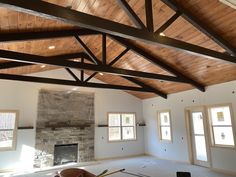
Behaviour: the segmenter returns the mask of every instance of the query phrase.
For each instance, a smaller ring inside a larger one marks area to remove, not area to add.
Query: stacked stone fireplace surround
[[[94,94],[82,93],[77,92],[57,91],[42,90],[39,92],[38,107],[38,115],[36,125],[36,142],[35,147],[36,151],[35,156],[35,162],[34,166],[37,168],[40,168],[53,166],[54,160],[54,149],[55,145],[78,144],[78,162],[85,162],[94,160]]]

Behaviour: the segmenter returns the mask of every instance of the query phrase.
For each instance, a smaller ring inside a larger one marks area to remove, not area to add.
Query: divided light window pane
[[[13,143],[13,131],[0,131],[0,148],[8,148],[12,147]]]
[[[15,113],[8,113],[2,112],[4,113],[0,113],[0,130],[7,129],[11,129],[13,130],[15,126],[15,117],[16,117]]]
[[[122,114],[122,126],[134,126],[135,122],[134,121],[134,114]]]
[[[120,126],[120,114],[109,114],[109,126]]]
[[[171,140],[171,134],[170,127],[161,127],[161,136],[163,140]]]
[[[134,127],[123,127],[122,131],[123,135],[123,139],[126,140],[130,140],[135,139],[134,135],[135,135],[134,131]]]
[[[109,128],[109,140],[112,141],[121,140],[121,133],[120,128]]]
[[[231,120],[230,109],[227,105],[227,107],[225,106],[226,107],[221,107],[211,108],[211,115],[212,121],[212,125],[230,125],[231,127]]]
[[[213,127],[213,131],[215,139],[215,144],[220,145],[225,145],[234,146],[234,139],[233,134],[232,127]]]
[[[232,119],[231,115],[230,106],[226,105],[224,106],[222,106],[209,108],[210,118],[211,116],[211,124],[213,137],[214,141],[213,144],[216,145],[225,146],[229,146],[233,147],[235,145],[234,138],[232,123]]]
[[[168,125],[169,126],[170,125],[170,121],[169,112],[162,112],[161,111],[160,116],[161,122],[160,120],[161,124],[162,125]]]

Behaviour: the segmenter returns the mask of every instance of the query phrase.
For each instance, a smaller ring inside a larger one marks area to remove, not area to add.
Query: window
[[[158,116],[159,130],[160,140],[171,141],[172,141],[171,124],[170,111],[160,111],[158,112]]]
[[[113,141],[130,140],[135,140],[136,138],[136,131],[135,114],[133,113],[109,113],[108,115],[108,119],[109,131],[108,129],[109,138],[108,136],[109,141]]]
[[[0,111],[0,150],[13,150],[15,149],[16,141],[16,129],[18,113],[17,111]]]
[[[220,106],[215,106],[209,107],[208,111],[210,119],[211,130],[212,138],[212,144],[215,146],[234,147],[235,143],[234,140],[234,136],[232,124],[231,108],[230,105],[224,105]]]

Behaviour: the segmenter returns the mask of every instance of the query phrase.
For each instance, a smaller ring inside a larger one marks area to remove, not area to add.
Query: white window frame
[[[157,123],[158,127],[159,139],[161,142],[165,142],[172,143],[173,141],[172,126],[171,115],[171,111],[169,110],[161,110],[157,112]],[[170,127],[170,138],[171,138],[170,140],[166,139],[163,139],[162,137],[161,128],[164,127]],[[169,115],[169,120],[170,124],[169,126],[165,125],[161,125],[161,116],[160,118],[161,113],[168,113]]]
[[[129,141],[133,141],[137,140],[137,133],[136,118],[136,113],[130,112],[110,112],[107,114],[108,130],[108,134],[107,132],[108,136],[108,142],[120,142]],[[132,114],[134,117],[134,126],[122,126],[122,114]],[[121,136],[120,140],[110,140],[109,137],[109,128],[120,128]],[[119,114],[120,116],[120,126],[109,126],[109,114]],[[122,128],[124,127],[133,127],[134,129],[134,138],[132,139],[123,139],[123,130]]]
[[[235,123],[233,113],[232,104],[230,103],[224,103],[226,104],[221,104],[211,105],[207,106],[208,117],[209,121],[208,119],[210,129],[211,141],[211,146],[214,147],[231,148],[235,148],[236,140],[235,131],[236,133],[235,128]],[[211,108],[217,108],[219,107],[229,107],[231,120],[231,126],[227,125],[223,125],[217,126],[212,125]],[[214,134],[213,127],[223,127],[221,126],[226,127],[232,127],[233,137],[234,141],[234,145],[233,146],[229,145],[227,145],[215,144],[215,139]]]
[[[16,126],[18,126],[19,112],[18,110],[0,110],[0,114],[3,113],[14,113],[15,115],[15,122],[14,129],[10,129],[13,131],[13,139],[12,146],[10,147],[0,147],[0,151],[11,151],[16,150],[17,136],[17,131],[18,127]],[[0,130],[1,132],[1,128]],[[4,132],[4,129],[3,130]]]

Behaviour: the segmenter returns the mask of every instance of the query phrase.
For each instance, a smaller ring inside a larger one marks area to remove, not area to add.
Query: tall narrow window
[[[159,111],[158,114],[158,122],[159,130],[160,140],[171,141],[172,141],[172,135],[171,124],[170,111]]]
[[[233,129],[232,123],[233,119],[231,113],[231,106],[229,105],[224,105],[220,106],[213,106],[209,107],[208,111],[209,113],[212,136],[212,142],[213,146],[219,146],[230,147],[234,147],[235,145]]]
[[[136,127],[135,118],[135,114],[131,113],[109,113],[108,115],[108,119],[109,131],[108,129],[109,137],[109,141],[114,141],[131,140],[135,140],[136,138]]]
[[[18,113],[17,111],[0,111],[0,150],[13,150],[15,149],[16,141],[16,129]]]

